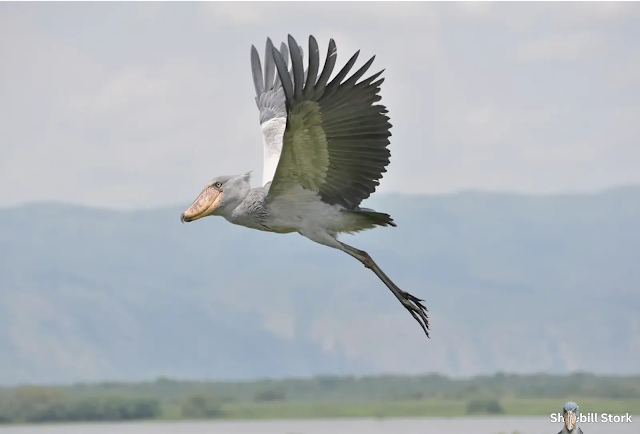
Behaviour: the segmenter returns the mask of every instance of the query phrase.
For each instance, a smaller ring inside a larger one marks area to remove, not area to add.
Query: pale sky
[[[372,72],[385,68],[382,95],[392,122],[391,164],[379,192],[444,193],[473,189],[545,193],[599,190],[614,186],[640,183],[640,3],[629,3],[273,3],[0,3],[0,207],[45,199],[106,207],[133,208],[189,203],[211,177],[254,170],[253,184],[261,181],[262,145],[249,61],[250,46],[254,43],[262,54],[267,35],[278,45],[290,33],[305,47],[309,33],[316,36],[323,52],[331,36],[338,46],[338,68],[359,48],[363,52],[357,66],[376,53]]]

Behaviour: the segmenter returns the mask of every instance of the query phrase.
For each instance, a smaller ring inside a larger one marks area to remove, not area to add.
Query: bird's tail
[[[364,208],[360,208],[360,209],[345,211],[348,212],[357,214],[360,218],[366,219],[367,223],[371,224],[371,226],[389,226],[396,227],[396,224],[389,214],[374,211],[370,209]]]

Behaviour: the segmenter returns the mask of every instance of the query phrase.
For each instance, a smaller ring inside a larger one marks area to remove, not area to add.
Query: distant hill
[[[380,195],[366,205],[391,214],[399,227],[381,228],[345,239],[370,253],[399,286],[425,299],[432,325],[432,339],[427,340],[416,323],[375,276],[347,255],[315,244],[295,234],[275,235],[234,226],[216,217],[182,225],[178,217],[184,207],[124,212],[45,203],[0,209],[0,384],[114,380],[138,380],[158,377],[229,379],[327,374],[414,373],[435,372],[455,376],[501,371],[562,373],[579,370],[600,373],[638,373],[640,343],[640,188],[628,187],[591,195],[531,196],[472,192],[439,196]]]

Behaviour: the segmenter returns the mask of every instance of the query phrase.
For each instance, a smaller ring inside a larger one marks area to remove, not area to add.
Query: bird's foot
[[[405,291],[401,291],[401,302],[403,306],[407,309],[414,318],[420,325],[428,338],[429,336],[429,324],[427,314],[428,310],[426,308],[422,303],[422,300]]]

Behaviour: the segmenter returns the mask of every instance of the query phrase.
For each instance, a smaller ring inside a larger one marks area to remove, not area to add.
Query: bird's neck
[[[246,191],[242,198],[233,209],[229,208],[225,209],[222,215],[225,219],[231,223],[251,228],[263,230],[267,211],[264,201],[267,191],[263,187],[259,187]]]
[[[229,221],[233,222],[234,217],[238,212],[246,198],[249,191],[239,191],[235,192],[232,198],[228,199],[224,206],[219,209],[218,215],[222,216]]]

